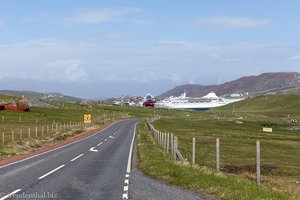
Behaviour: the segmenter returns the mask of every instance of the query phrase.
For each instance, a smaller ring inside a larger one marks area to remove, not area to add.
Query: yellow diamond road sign
[[[92,118],[91,114],[85,114],[84,117],[84,123],[91,123]]]

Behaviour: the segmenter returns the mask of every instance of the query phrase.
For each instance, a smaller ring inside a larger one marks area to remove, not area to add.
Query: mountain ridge
[[[40,103],[39,100],[39,99],[54,100],[71,103],[79,103],[83,100],[80,98],[74,97],[65,95],[61,93],[57,92],[46,92],[44,93],[32,91],[26,91],[8,90],[0,90],[0,94],[8,95],[13,96],[23,96],[29,99],[38,104]]]
[[[215,92],[219,96],[228,96],[232,94],[240,94],[257,95],[264,94],[269,92],[278,93],[276,94],[285,93],[300,93],[300,73],[296,72],[273,72],[271,73],[265,73],[255,76],[244,76],[232,81],[226,82],[222,84],[218,85],[211,85],[189,84],[181,85],[167,91],[157,96],[156,98],[161,99],[171,96],[178,96],[186,91],[188,97],[200,97],[205,95],[211,92]]]

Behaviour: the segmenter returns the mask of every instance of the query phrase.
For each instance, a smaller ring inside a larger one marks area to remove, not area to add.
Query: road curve
[[[103,130],[91,136],[79,141],[25,160],[6,166],[0,167],[0,200],[11,199],[85,199],[103,199],[107,200],[128,199],[130,165],[130,152],[133,142],[137,120],[126,120],[118,122]]]

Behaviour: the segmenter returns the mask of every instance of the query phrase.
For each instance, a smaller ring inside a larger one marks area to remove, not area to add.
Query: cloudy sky
[[[216,0],[203,1],[199,0],[132,0],[128,1],[100,0],[23,0],[0,0],[0,89],[27,90],[33,90],[41,92],[54,91],[76,96],[90,98],[117,96],[128,94],[137,95],[144,95],[148,92],[157,95],[178,85],[192,83],[205,85],[223,83],[243,76],[256,75],[266,72],[292,71],[300,72],[300,11],[300,1],[296,0],[244,0],[228,0],[224,1]]]

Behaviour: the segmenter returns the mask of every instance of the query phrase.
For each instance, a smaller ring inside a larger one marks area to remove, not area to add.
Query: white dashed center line
[[[101,143],[97,144],[97,146],[101,146],[99,145],[103,144],[103,142],[99,142]]]
[[[53,170],[49,172],[38,178],[39,180],[44,178],[58,170],[64,167],[66,165],[62,165]]]
[[[0,200],[4,200],[11,197],[13,195],[21,191],[22,191],[22,189],[18,189],[14,191],[9,194],[8,194],[5,196],[1,198],[0,199]]]
[[[81,154],[71,160],[70,161],[72,162],[76,160],[85,154]]]

